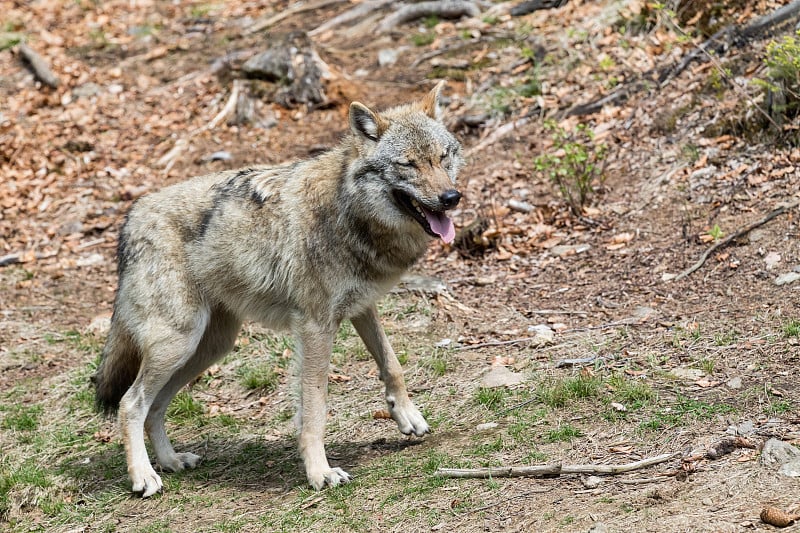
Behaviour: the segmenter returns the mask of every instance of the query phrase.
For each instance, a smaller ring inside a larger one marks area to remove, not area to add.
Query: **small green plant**
[[[563,407],[571,401],[598,396],[601,388],[601,381],[598,377],[590,376],[581,375],[574,377],[561,380],[548,381],[538,385],[536,393],[538,400],[542,403],[550,407],[557,408]]]
[[[791,320],[783,326],[783,333],[787,338],[792,337],[800,337],[800,320]]]
[[[490,388],[482,387],[477,390],[475,397],[476,402],[492,410],[496,410],[502,407],[507,393],[504,388]]]
[[[582,216],[584,207],[595,190],[594,183],[603,180],[603,169],[607,152],[607,145],[595,143],[593,131],[584,124],[579,124],[571,133],[549,119],[544,125],[545,129],[551,132],[553,143],[552,152],[540,155],[534,159],[534,168],[556,185],[561,195],[575,216]]]
[[[280,376],[272,363],[268,362],[255,365],[247,365],[240,367],[237,373],[241,380],[242,385],[246,388],[252,390],[259,390],[264,393],[273,391],[278,385],[280,380]]]
[[[772,41],[767,46],[764,62],[768,70],[768,80],[756,80],[757,84],[761,86],[765,93],[765,102],[766,110],[779,125],[794,118],[800,114],[800,29],[793,35],[787,35],[778,41]]]
[[[560,425],[556,428],[547,432],[544,439],[548,442],[569,442],[573,439],[582,435],[581,431],[577,428],[569,424],[563,424],[565,425]]]
[[[167,412],[168,416],[174,419],[180,419],[185,420],[194,419],[202,416],[204,411],[203,405],[199,401],[195,400],[187,390],[183,390],[178,393],[170,404]]]
[[[434,377],[441,377],[447,372],[448,368],[448,362],[446,358],[441,354],[435,354],[424,361],[424,366],[430,370]]]
[[[42,405],[36,405],[29,406],[23,405],[15,405],[3,418],[0,427],[21,432],[26,431],[31,431],[37,429],[39,422],[39,418],[42,412]]]
[[[432,43],[435,39],[435,35],[432,31],[427,33],[419,33],[411,35],[411,40],[414,45],[418,47],[426,46]]]
[[[714,241],[718,240],[724,236],[725,234],[718,224],[714,224],[714,226],[708,231],[708,235],[713,238]]]

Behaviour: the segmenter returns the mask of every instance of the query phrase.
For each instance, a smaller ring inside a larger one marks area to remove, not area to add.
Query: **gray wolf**
[[[309,483],[317,490],[349,481],[349,473],[329,465],[324,446],[328,370],[335,334],[342,320],[349,319],[377,363],[389,411],[402,433],[423,436],[430,426],[408,396],[402,370],[379,321],[376,303],[424,253],[431,238],[453,241],[454,225],[445,212],[460,203],[455,179],[463,163],[460,144],[442,123],[438,106],[442,82],[421,100],[378,113],[355,101],[349,107],[349,131],[338,146],[315,158],[284,165],[254,167],[197,177],[140,198],[131,208],[121,229],[118,248],[118,286],[111,326],[98,370],[93,377],[98,405],[110,413],[117,409],[133,491],[147,498],[162,489],[162,481],[152,465],[145,447],[144,432],[149,436],[158,466],[169,472],[197,466],[200,456],[174,451],[164,427],[165,412],[175,393],[232,349],[243,319],[253,319],[275,329],[290,329],[296,338],[296,355],[299,359],[299,448]]]

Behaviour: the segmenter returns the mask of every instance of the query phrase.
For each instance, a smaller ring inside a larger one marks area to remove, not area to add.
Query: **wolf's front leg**
[[[373,305],[362,314],[351,319],[356,330],[377,363],[380,373],[380,379],[384,382],[386,389],[386,399],[390,414],[403,434],[414,434],[418,436],[422,436],[430,431],[429,426],[420,412],[409,398],[403,376],[402,369],[380,323],[376,307]]]
[[[329,366],[335,332],[309,321],[300,325],[297,335],[300,346],[301,369],[300,376],[300,396],[299,419],[300,423],[299,446],[300,453],[305,465],[308,481],[318,491],[326,485],[333,486],[349,481],[351,476],[340,468],[331,468],[325,455],[324,442],[327,409],[326,404]]]

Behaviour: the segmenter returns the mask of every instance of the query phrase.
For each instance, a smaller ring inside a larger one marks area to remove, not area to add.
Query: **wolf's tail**
[[[142,355],[130,333],[119,321],[112,317],[111,326],[98,369],[91,379],[95,387],[95,399],[97,408],[107,413],[112,413],[117,410],[122,397],[134,381],[140,368]]]

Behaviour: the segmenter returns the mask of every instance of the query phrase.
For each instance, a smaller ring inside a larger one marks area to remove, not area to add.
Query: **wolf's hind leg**
[[[400,364],[380,323],[376,307],[373,305],[361,314],[350,319],[352,323],[379,367],[380,379],[385,383],[386,391],[386,401],[391,415],[398,425],[400,431],[404,434],[422,436],[430,431],[428,424],[418,409],[409,398]]]
[[[222,310],[214,310],[202,338],[194,354],[181,369],[177,371],[160,391],[151,406],[145,421],[145,429],[153,446],[157,462],[164,470],[173,472],[196,467],[202,457],[188,452],[179,453],[175,452],[166,433],[164,423],[167,407],[178,391],[212,364],[232,349],[241,324],[240,320],[229,312]]]
[[[158,394],[172,378],[194,354],[208,322],[209,314],[207,310],[198,310],[195,315],[187,317],[182,327],[178,328],[153,320],[144,325],[140,334],[146,343],[143,347],[143,360],[138,374],[134,382],[121,399],[119,409],[119,420],[127,457],[128,472],[132,482],[132,490],[147,498],[162,489],[162,481],[151,465],[144,442],[144,426],[147,415]]]

